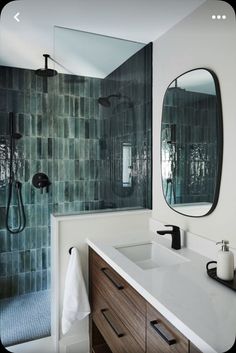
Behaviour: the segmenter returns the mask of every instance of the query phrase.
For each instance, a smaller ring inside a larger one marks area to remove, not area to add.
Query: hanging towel
[[[64,295],[63,305],[62,320],[62,333],[65,334],[69,331],[71,327],[76,320],[81,320],[87,316],[90,312],[90,307],[87,293],[81,269],[81,266],[79,252],[77,248],[73,247],[71,253],[68,267],[66,275]]]

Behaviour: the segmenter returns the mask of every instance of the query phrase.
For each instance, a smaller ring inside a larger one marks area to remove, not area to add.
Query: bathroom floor
[[[46,290],[33,293],[27,294],[12,298],[0,300],[0,334],[2,342],[5,346],[9,346],[32,340],[45,337],[50,336],[51,319],[50,316],[50,291]]]

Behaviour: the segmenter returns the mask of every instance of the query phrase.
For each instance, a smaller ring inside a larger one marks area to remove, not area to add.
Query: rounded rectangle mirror
[[[223,143],[223,130],[221,100],[218,80],[215,74],[211,71],[203,68],[199,68],[186,72],[171,82],[166,91],[163,103],[161,131],[161,155],[162,187],[164,196],[167,203],[173,210],[186,216],[199,217],[209,214],[213,211],[217,204],[219,193],[222,163]]]

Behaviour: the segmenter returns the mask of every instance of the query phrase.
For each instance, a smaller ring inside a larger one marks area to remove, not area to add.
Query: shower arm
[[[48,58],[50,58],[50,55],[48,54],[43,54],[43,55],[45,59],[45,69],[48,69]]]
[[[112,97],[116,98],[120,98],[119,99],[123,96],[119,93],[117,94],[112,94],[107,97],[108,98],[112,98]]]

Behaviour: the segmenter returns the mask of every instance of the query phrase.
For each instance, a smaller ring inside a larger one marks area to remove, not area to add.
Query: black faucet
[[[177,250],[181,249],[181,245],[180,228],[178,226],[170,225],[164,225],[167,227],[172,227],[172,230],[164,230],[158,231],[156,232],[160,235],[171,234],[172,238],[172,243],[171,247],[176,250]]]

